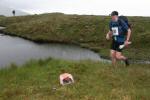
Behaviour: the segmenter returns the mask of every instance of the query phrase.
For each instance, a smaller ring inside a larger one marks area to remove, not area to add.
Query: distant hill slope
[[[1,26],[5,26],[7,27],[5,31],[6,32],[12,35],[16,35],[21,37],[35,41],[42,42],[55,42],[72,43],[77,44],[81,46],[86,47],[99,52],[103,56],[109,56],[109,50],[111,41],[106,41],[105,36],[109,29],[108,27],[110,19],[110,17],[108,16],[103,16],[83,15],[68,15],[60,13],[49,13],[51,14],[32,15],[28,16],[10,17],[5,17],[0,19],[0,24]],[[134,59],[150,60],[150,52],[149,54],[150,46],[150,41],[149,43],[150,37],[150,18],[148,17],[127,17],[129,18],[129,22],[132,23],[132,45],[130,45],[128,49],[124,52],[129,58]]]
[[[0,5],[0,15],[8,16],[12,16],[12,10],[15,10],[16,12],[16,16],[29,15],[28,13],[18,10],[17,10],[3,6]]]

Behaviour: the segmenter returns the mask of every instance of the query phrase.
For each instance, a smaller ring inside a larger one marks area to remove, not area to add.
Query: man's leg
[[[125,62],[126,66],[129,66],[129,62],[127,58],[124,56],[123,56],[121,52],[116,51],[116,59],[121,60],[123,60]]]
[[[124,56],[123,56],[121,52],[116,51],[116,59],[121,60],[125,60],[128,59]]]
[[[116,51],[114,50],[110,50],[110,56],[112,61],[112,65],[115,65],[116,63]]]

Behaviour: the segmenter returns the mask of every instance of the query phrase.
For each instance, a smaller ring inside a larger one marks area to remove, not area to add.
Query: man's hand
[[[126,47],[130,44],[132,43],[128,41],[125,41],[125,45]]]
[[[111,36],[112,36],[112,32],[110,30],[106,35],[106,39],[109,40],[110,40]]]
[[[106,39],[109,40],[110,40],[110,38],[109,34],[106,34]]]

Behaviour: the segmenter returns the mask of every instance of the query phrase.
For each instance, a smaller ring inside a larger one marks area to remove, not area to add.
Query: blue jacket
[[[119,21],[115,22],[111,20],[109,24],[109,28],[111,32],[112,30],[113,36],[113,40],[115,40],[117,42],[124,42],[126,37],[126,33],[127,33],[129,26],[128,28],[127,22],[126,24],[123,20],[119,19],[117,20]]]

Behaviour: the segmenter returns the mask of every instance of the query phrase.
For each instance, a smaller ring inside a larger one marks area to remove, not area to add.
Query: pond
[[[40,44],[27,40],[18,37],[14,37],[6,35],[0,34],[0,67],[4,67],[9,65],[12,63],[18,64],[22,64],[32,59],[40,59],[53,58],[57,59],[74,60],[87,60],[100,61],[102,60],[98,53],[96,53],[88,49],[82,48],[78,46],[65,44],[54,43],[46,44]]]

